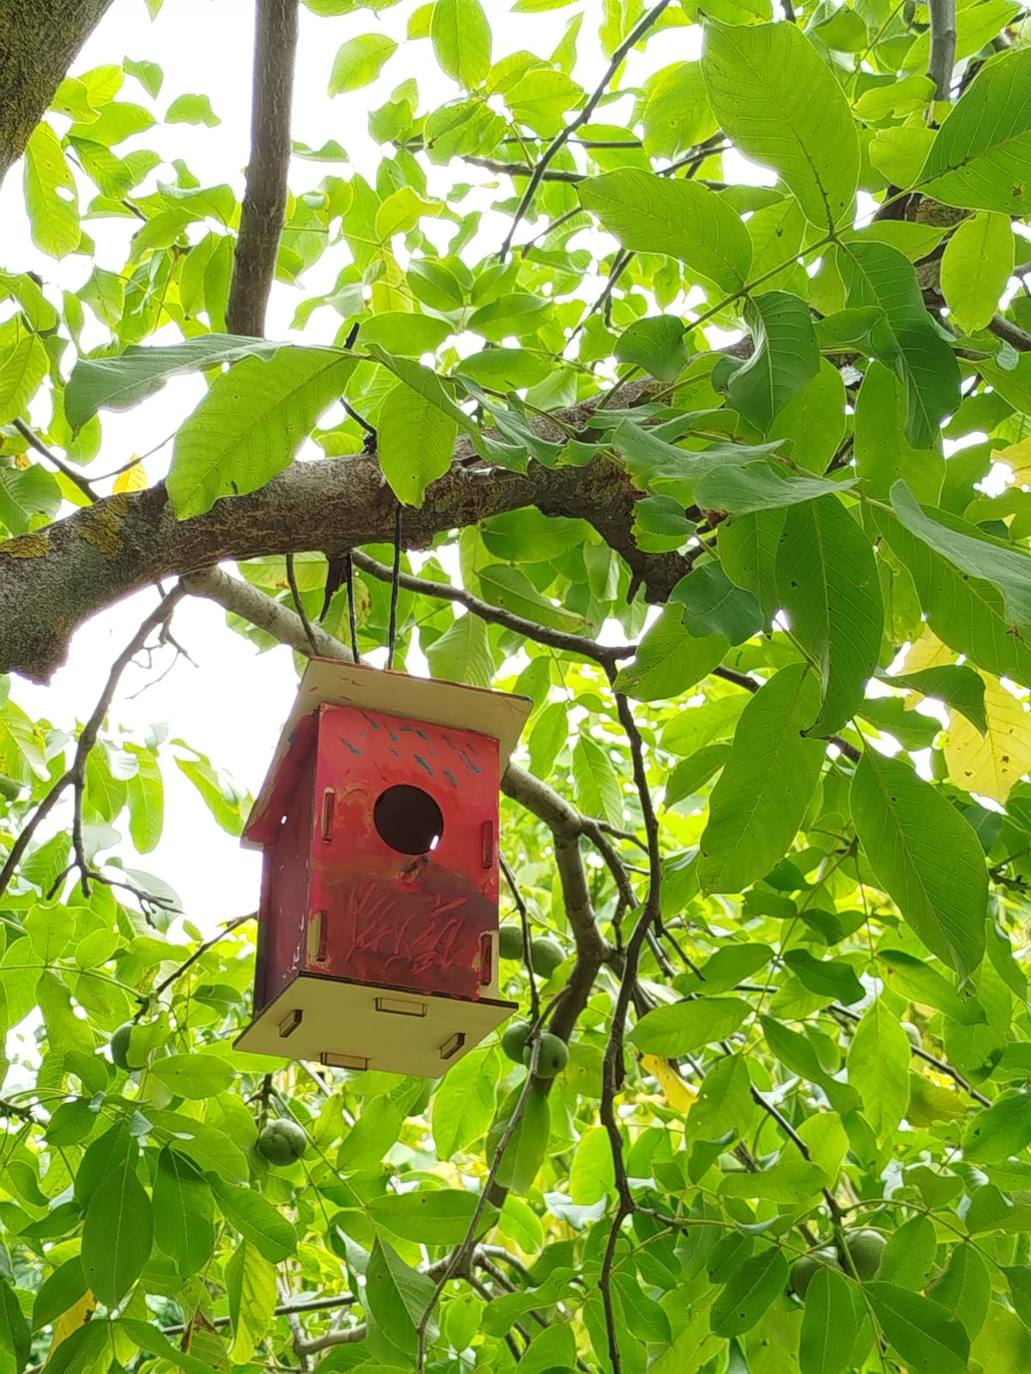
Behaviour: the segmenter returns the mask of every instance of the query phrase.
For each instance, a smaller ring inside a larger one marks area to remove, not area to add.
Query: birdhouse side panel
[[[350,707],[321,708],[315,793],[316,833],[313,850],[311,905],[323,929],[317,959],[308,962],[308,970],[367,983],[472,998],[490,994],[496,985],[496,945],[498,922],[498,742],[488,736]]]
[[[313,821],[313,758],[299,774],[296,788],[289,800],[274,840],[264,850],[263,894],[267,903],[262,912],[263,970],[262,1002],[270,1001],[293,979],[304,965],[311,868],[311,852]]]

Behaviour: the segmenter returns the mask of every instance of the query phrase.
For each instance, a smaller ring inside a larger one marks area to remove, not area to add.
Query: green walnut
[[[811,1281],[821,1267],[839,1267],[836,1251],[831,1247],[824,1247],[815,1252],[801,1256],[793,1265],[789,1277],[789,1289],[800,1298],[804,1298]]]
[[[143,1067],[145,1061],[133,1062],[129,1057],[130,1037],[135,1025],[127,1023],[118,1027],[112,1035],[109,1044],[109,1050],[112,1062],[120,1069],[127,1072],[133,1072]]]
[[[856,1274],[861,1280],[866,1281],[874,1278],[880,1269],[886,1242],[884,1238],[878,1231],[868,1228],[846,1232],[845,1242],[849,1257]]]
[[[523,934],[521,926],[509,924],[500,926],[499,937],[499,950],[501,958],[508,960],[522,960],[524,953]]]
[[[281,1165],[289,1164],[302,1157],[306,1150],[307,1141],[305,1131],[295,1122],[288,1119],[277,1119],[267,1123],[260,1132],[257,1141],[257,1147],[260,1154],[272,1164]]]
[[[568,1047],[560,1037],[546,1032],[541,1036],[536,1070],[538,1078],[552,1078],[564,1069],[569,1059]],[[532,1047],[529,1043],[524,1046],[522,1057],[523,1061],[528,1067],[532,1057]]]
[[[531,1028],[528,1022],[519,1020],[514,1022],[506,1028],[501,1041],[503,1052],[512,1060],[517,1063],[523,1063],[523,1053],[528,1041]]]
[[[565,957],[564,951],[557,941],[549,937],[536,937],[531,942],[531,961],[534,972],[543,977],[549,977],[563,961]]]

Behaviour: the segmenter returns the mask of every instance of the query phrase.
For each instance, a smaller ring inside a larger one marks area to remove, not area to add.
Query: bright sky
[[[240,0],[169,0],[153,22],[143,0],[116,0],[73,67],[73,73],[126,58],[159,62],[165,79],[154,108],[159,117],[181,93],[207,93],[221,122],[217,127],[159,124],[126,146],[154,148],[168,158],[182,158],[204,185],[230,181],[240,194],[248,151],[253,6]],[[290,652],[282,647],[259,656],[245,639],[227,630],[219,607],[190,598],[177,610],[173,630],[199,667],[180,661],[163,681],[154,681],[172,653],[168,651],[153,670],[127,670],[110,717],[112,724],[142,732],[150,722],[163,722],[254,792],[260,783],[297,684]],[[408,19],[418,0],[406,0],[377,14],[371,9],[340,18],[319,18],[303,7],[294,108],[294,138],[316,147],[333,137],[348,150],[353,166],[371,176],[382,152],[367,134],[367,118],[405,78],[417,77],[424,106],[434,107],[459,93],[431,59],[428,40],[405,43]],[[166,769],[166,831],[158,849],[139,863],[175,886],[190,917],[204,927],[257,906],[259,859],[218,828],[190,784],[171,763]],[[90,713],[112,662],[156,599],[148,590],[93,618],[75,637],[68,662],[46,689],[15,679],[12,695],[28,710],[66,728]],[[535,15],[510,15],[508,5],[489,1],[496,59],[522,46],[550,53],[576,13],[585,13],[576,78],[589,87],[597,82],[605,62],[591,28],[602,7],[594,0]],[[166,439],[196,403],[204,384],[190,377],[176,381],[137,411],[104,414],[104,445],[94,467],[105,472]],[[20,168],[14,168],[0,191],[0,220],[4,225],[4,269],[34,271],[56,288],[76,290],[86,281],[93,264],[84,255],[48,260],[32,245],[22,207]],[[333,57],[343,41],[366,32],[387,33],[400,44],[376,83],[360,91],[330,99],[326,92]],[[633,57],[632,77],[697,51],[697,28],[664,33],[648,52]],[[100,266],[120,270],[133,221],[89,221]],[[275,287],[267,332],[284,338],[301,293],[287,286]],[[332,282],[345,259],[342,246],[307,274],[304,293],[316,294]],[[315,186],[323,174],[340,168],[295,161],[290,182],[297,190]],[[148,105],[148,96],[128,77],[119,98]],[[340,319],[316,314],[312,330],[330,336]],[[147,463],[151,478],[161,474],[168,459],[168,448]],[[605,109],[610,120],[630,114],[628,101]],[[166,166],[155,175],[170,181],[175,173]],[[104,340],[98,328],[86,345]],[[502,221],[491,226],[500,242]],[[134,860],[126,841],[125,862]],[[35,418],[45,421],[45,404]]]

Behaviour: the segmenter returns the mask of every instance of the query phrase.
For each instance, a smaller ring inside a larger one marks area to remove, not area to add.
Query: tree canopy
[[[514,0],[255,0],[250,156],[211,185],[165,153],[180,126],[216,127],[219,90],[168,95],[159,50],[93,65],[76,54],[140,4],[174,24],[178,0],[0,0],[0,175],[21,188],[32,251],[0,262],[0,737],[0,1119],[0,1374],[262,1370],[603,1371],[607,1374],[1020,1374],[1031,1366],[1031,1031],[1027,995],[1031,861],[1031,260],[1031,44],[1020,0],[781,0]],[[518,1017],[437,1081],[269,1060],[231,1047],[250,1015],[257,893],[208,929],[181,910],[173,873],[150,873],[170,772],[190,779],[222,832],[241,834],[251,801],[179,734],[117,726],[123,671],[157,647],[179,672],[174,614],[188,596],[213,600],[256,651],[353,658],[529,696],[533,714],[502,784],[502,988]],[[77,723],[27,711],[21,679],[47,683],[81,625],[132,593],[140,622]],[[204,386],[156,454],[112,453],[112,417],[168,402],[165,383],[189,373]],[[297,89],[324,86],[349,114],[309,145],[290,126]]]

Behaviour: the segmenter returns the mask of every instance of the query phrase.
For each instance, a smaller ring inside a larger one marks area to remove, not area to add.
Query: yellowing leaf
[[[88,1288],[81,1298],[53,1322],[53,1337],[49,1353],[51,1357],[60,1344],[86,1323],[92,1315],[97,1305],[97,1300]]]
[[[989,730],[983,738],[971,722],[958,713],[954,714],[945,740],[945,754],[951,778],[964,789],[1004,803],[1016,782],[1031,768],[1031,715],[1026,698],[1018,698],[995,677],[984,673],[986,688],[984,697]]]
[[[903,671],[907,674],[929,668],[950,664],[955,661],[955,655],[930,629],[926,629],[918,641],[911,646],[906,655]]]
[[[145,489],[149,483],[145,467],[142,461],[137,461],[130,467],[117,475],[112,489],[116,493],[132,492]]]
[[[660,1084],[670,1106],[683,1113],[688,1112],[697,1100],[698,1092],[683,1080],[666,1059],[652,1054],[643,1054],[642,1059],[643,1066]]]
[[[1007,464],[1013,472],[1013,481],[1021,485],[1031,485],[1031,438],[1025,438],[1002,449],[992,451],[993,460]]]

